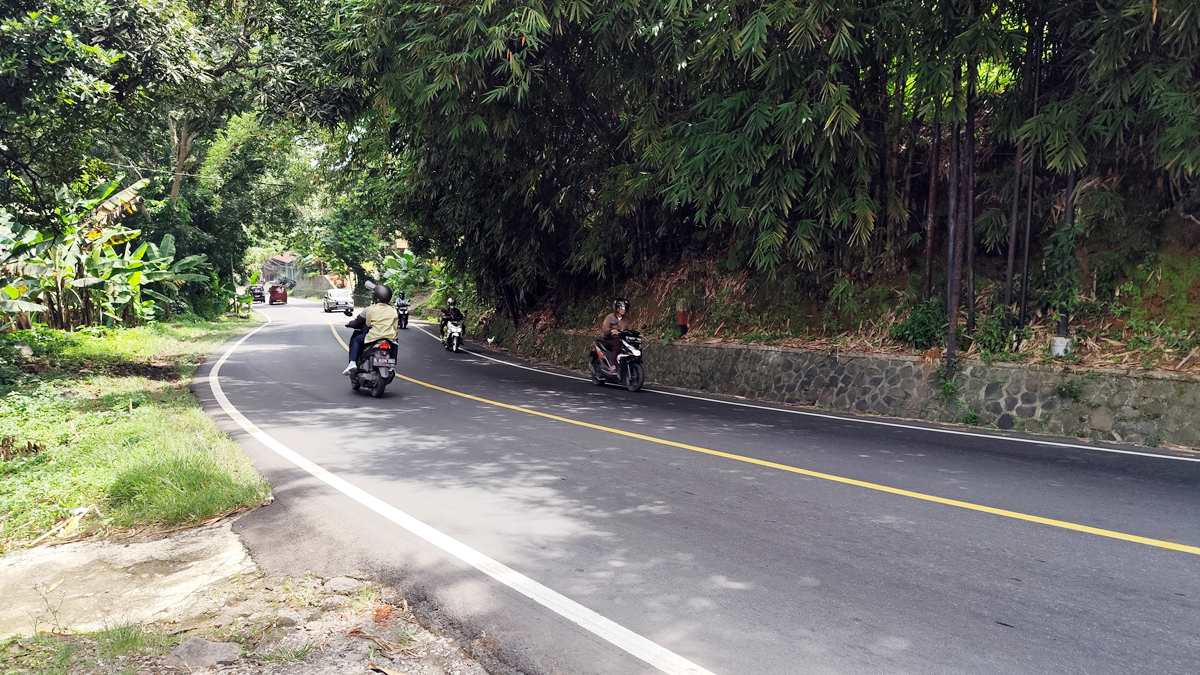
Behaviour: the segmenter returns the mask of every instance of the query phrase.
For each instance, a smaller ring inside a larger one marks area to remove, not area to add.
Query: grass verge
[[[171,324],[153,324],[128,330],[66,332],[42,330],[22,331],[6,336],[5,360],[11,365],[0,384],[0,555],[32,544],[100,534],[115,529],[194,524],[263,500],[270,489],[239,447],[225,435],[204,414],[186,386],[198,365],[217,347],[255,321],[230,319],[214,322],[187,317]],[[30,345],[34,356],[22,360],[14,355],[17,340]]]

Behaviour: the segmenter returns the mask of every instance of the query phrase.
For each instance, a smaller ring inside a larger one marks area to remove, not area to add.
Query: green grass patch
[[[247,320],[212,323],[200,319],[92,334],[24,330],[15,336],[33,346],[35,358],[24,364],[22,380],[0,396],[0,446],[15,448],[0,463],[0,555],[57,529],[51,541],[119,528],[190,524],[261,501],[270,489],[240,448],[206,417],[187,387],[187,380],[209,352],[252,323]]]
[[[103,630],[92,635],[96,644],[96,655],[103,660],[113,659],[119,656],[136,655],[167,655],[183,640],[180,636],[173,636],[149,626],[137,625],[122,625]]]
[[[7,673],[37,673],[41,675],[65,675],[71,672],[80,648],[71,640],[54,635],[43,633],[33,637],[15,637],[0,641],[0,671]]]
[[[109,673],[133,673],[133,669],[118,663],[118,657],[135,656],[161,656],[167,654],[182,641],[182,636],[172,636],[153,626],[126,625],[114,627],[93,633],[65,635],[43,632],[31,637],[14,637],[0,642],[0,673],[36,673],[40,675],[53,675],[84,672]]]

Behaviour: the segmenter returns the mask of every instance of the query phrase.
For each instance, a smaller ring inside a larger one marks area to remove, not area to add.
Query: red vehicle
[[[287,287],[281,283],[274,283],[269,286],[268,293],[269,293],[268,304],[272,305],[277,303],[287,304]]]

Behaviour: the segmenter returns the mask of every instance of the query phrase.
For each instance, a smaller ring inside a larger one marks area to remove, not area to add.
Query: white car
[[[323,301],[323,308],[326,313],[337,311],[353,310],[354,304],[349,289],[330,289],[326,291]]]

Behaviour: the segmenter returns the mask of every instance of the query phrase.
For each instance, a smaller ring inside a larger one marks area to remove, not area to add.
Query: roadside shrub
[[[22,378],[22,372],[20,368],[24,358],[15,345],[15,341],[0,340],[0,393],[6,388],[13,386],[20,382]]]
[[[190,308],[196,315],[206,319],[212,319],[220,316],[224,314],[227,308],[227,302],[224,298],[211,294],[205,294],[193,296],[190,300]]]
[[[989,317],[978,326],[973,337],[975,343],[982,354],[996,354],[1007,350],[1010,334],[1003,329],[1003,318],[999,312]]]
[[[927,350],[945,341],[948,331],[948,321],[942,299],[932,298],[916,306],[905,319],[890,330],[890,336],[919,350]]]
[[[41,327],[31,329],[14,331],[7,336],[9,343],[23,342],[29,346],[36,357],[46,357],[61,353],[78,342],[78,336],[61,330]]]

